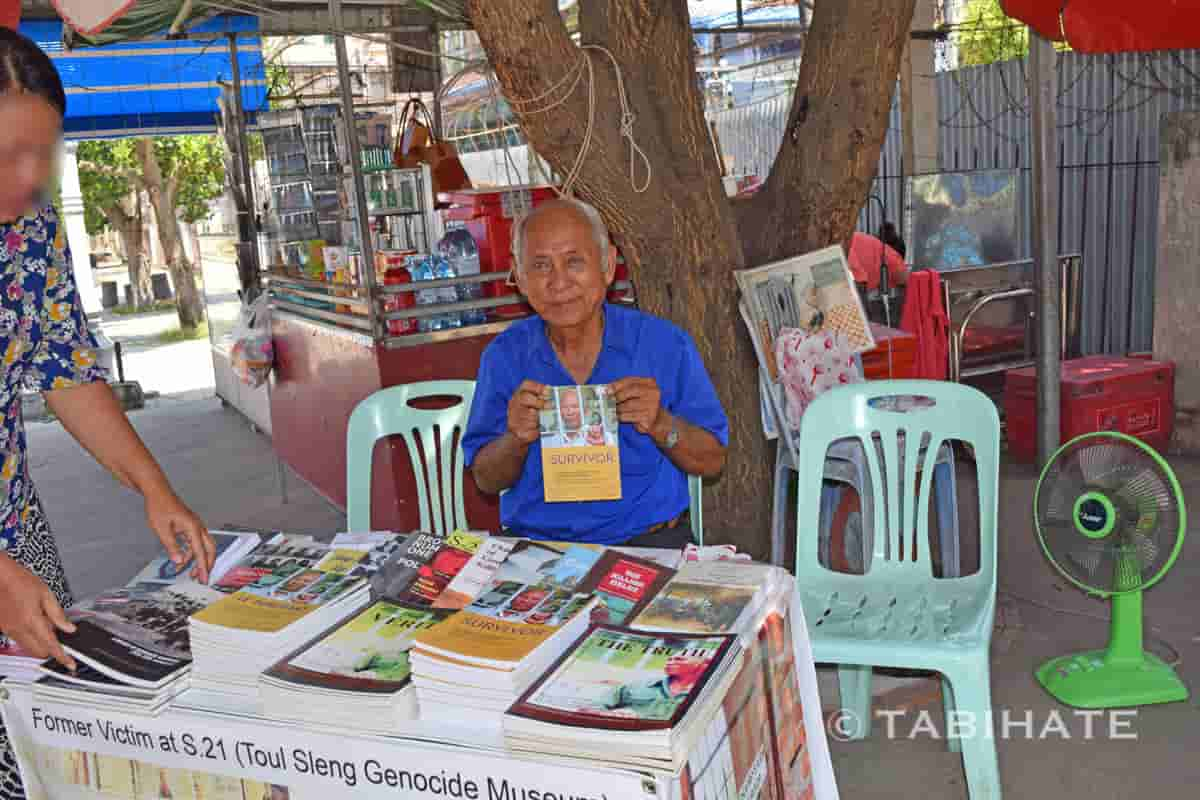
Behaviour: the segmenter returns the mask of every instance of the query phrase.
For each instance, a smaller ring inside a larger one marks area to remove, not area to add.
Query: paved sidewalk
[[[269,439],[253,430],[238,412],[223,407],[210,389],[153,401],[147,409],[130,414],[130,419],[168,475],[181,497],[212,527],[232,525],[330,535],[344,528],[344,515],[289,472],[286,481],[288,503],[280,495],[276,461]],[[30,467],[64,557],[73,588],[80,597],[124,583],[155,555],[158,543],[146,526],[140,497],[116,483],[57,423],[28,423]]]

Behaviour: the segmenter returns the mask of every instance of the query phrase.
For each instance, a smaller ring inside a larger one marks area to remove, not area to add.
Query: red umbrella
[[[1135,3],[1128,0],[1000,0],[1005,14],[1028,25],[1045,39],[1067,43],[1075,51],[1086,53],[1103,53],[1200,48],[1200,25],[1196,22],[1200,11],[1200,0],[1145,0]]]

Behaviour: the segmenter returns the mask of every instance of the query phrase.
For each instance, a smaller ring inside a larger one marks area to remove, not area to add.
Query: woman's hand
[[[200,583],[207,583],[215,560],[215,542],[202,522],[172,491],[164,490],[146,496],[145,507],[148,524],[165,548],[171,561],[179,568],[187,564],[188,560],[195,558],[191,576]]]
[[[7,555],[0,554],[0,632],[12,639],[24,650],[36,658],[52,658],[70,670],[75,671],[76,663],[65,651],[57,640],[56,629],[71,634],[77,629],[67,618],[57,599],[45,583],[22,565]]]

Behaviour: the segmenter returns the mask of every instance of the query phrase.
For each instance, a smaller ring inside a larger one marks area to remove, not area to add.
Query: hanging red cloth
[[[18,30],[21,14],[21,0],[0,0],[0,27],[4,27],[12,30]]]
[[[1108,53],[1200,48],[1200,26],[1196,21],[1200,13],[1200,0],[1144,0],[1135,4],[1125,0],[1000,0],[1003,11],[1008,16],[1030,26],[1045,39],[1067,43],[1075,51],[1085,53]]]
[[[936,270],[914,271],[909,275],[900,326],[903,330],[916,336],[916,352],[915,377],[920,379],[943,380],[947,379],[949,347],[948,336],[949,321],[943,303],[940,275]]]

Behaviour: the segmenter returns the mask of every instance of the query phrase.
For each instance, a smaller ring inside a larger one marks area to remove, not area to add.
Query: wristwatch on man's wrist
[[[679,439],[679,432],[677,422],[677,418],[671,415],[671,428],[662,449],[669,450],[675,447]]]

